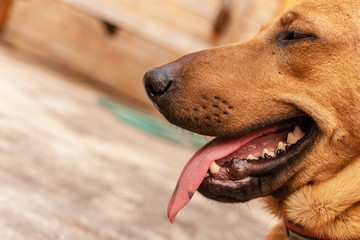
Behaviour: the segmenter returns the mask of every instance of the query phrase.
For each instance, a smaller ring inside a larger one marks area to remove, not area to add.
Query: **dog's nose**
[[[144,76],[143,80],[144,86],[148,95],[153,101],[158,97],[165,94],[169,89],[173,81],[170,75],[169,70],[166,66],[162,66],[164,67],[160,67],[154,68],[147,72]]]

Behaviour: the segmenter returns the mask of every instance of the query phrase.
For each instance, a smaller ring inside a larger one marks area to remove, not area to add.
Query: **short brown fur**
[[[360,86],[360,1],[350,0],[306,0],[297,4],[265,27],[256,37],[249,41],[206,50],[188,55],[173,63],[180,72],[181,83],[177,83],[177,89],[164,106],[160,106],[161,111],[170,122],[198,133],[216,136],[230,137],[242,134],[285,116],[289,118],[297,116],[300,111],[305,113],[317,123],[319,134],[313,146],[304,156],[301,162],[290,169],[294,174],[283,173],[273,181],[277,190],[263,199],[270,211],[285,221],[289,220],[304,227],[319,237],[331,239],[353,239],[360,238]],[[295,31],[308,34],[308,38],[291,42],[284,41],[282,33]],[[289,239],[284,232],[284,226],[281,222],[265,239]]]

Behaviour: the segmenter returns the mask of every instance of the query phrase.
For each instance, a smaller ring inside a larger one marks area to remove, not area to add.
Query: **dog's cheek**
[[[336,68],[341,68],[341,63],[345,61],[343,58],[344,54],[343,51],[349,46],[343,45],[339,46],[339,44],[324,41],[314,42],[296,44],[279,49],[277,54],[276,61],[279,71],[292,78],[303,81],[316,81],[324,78],[317,75],[319,74],[325,75],[327,80],[335,71]]]

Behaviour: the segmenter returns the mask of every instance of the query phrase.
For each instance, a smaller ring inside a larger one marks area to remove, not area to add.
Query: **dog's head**
[[[329,178],[357,156],[360,152],[360,1],[321,0],[302,2],[263,28],[259,34],[249,41],[206,50],[187,55],[176,61],[151,70],[144,75],[144,83],[147,93],[158,109],[171,123],[194,132],[217,137],[197,152],[185,167],[168,207],[171,222],[179,210],[186,204],[197,189],[205,196],[222,202],[242,202],[258,197],[270,195],[279,199],[284,199],[295,190],[305,185],[315,183]]]

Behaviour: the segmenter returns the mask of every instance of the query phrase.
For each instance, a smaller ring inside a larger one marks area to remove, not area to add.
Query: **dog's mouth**
[[[303,153],[311,146],[314,140],[317,127],[315,122],[309,117],[303,116],[273,124],[240,137],[228,139],[216,138],[197,151],[186,165],[182,172],[168,206],[168,214],[170,222],[173,223],[176,215],[190,200],[196,190],[205,196],[212,199],[223,202],[242,202],[250,200],[257,197],[269,195],[276,190],[281,184],[276,176],[286,171],[286,177],[281,177],[282,181],[288,180],[294,173],[291,172]]]

